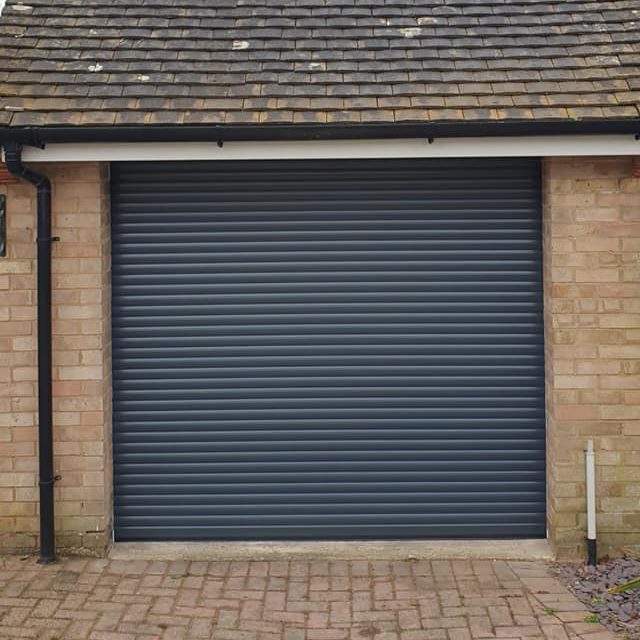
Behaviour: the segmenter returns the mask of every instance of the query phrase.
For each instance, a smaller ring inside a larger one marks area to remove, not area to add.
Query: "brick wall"
[[[606,554],[638,540],[640,513],[640,180],[631,177],[631,158],[576,159],[554,158],[544,162],[544,247],[548,428],[548,504],[550,536],[561,558],[573,558],[584,553],[585,515],[583,449],[588,437],[596,440],[600,550]],[[55,490],[57,540],[62,547],[103,550],[110,539],[112,503],[110,336],[110,247],[107,167],[96,164],[41,166],[53,181],[53,230],[62,240],[53,247],[54,325],[54,407],[55,469],[62,477]],[[20,183],[0,186],[8,198],[8,257],[0,260],[0,524],[0,549],[31,549],[37,545],[37,468],[34,257],[35,193],[31,186]]]
[[[597,455],[598,526],[599,552],[613,554],[626,544],[640,543],[640,179],[632,177],[632,158],[552,158],[544,162],[545,331],[546,335],[548,452],[548,506],[550,534],[560,558],[583,556],[586,529],[583,450],[587,440],[593,437]]]
[[[53,188],[53,234],[61,237],[53,246],[53,406],[55,471],[62,476],[55,489],[56,528],[59,546],[103,550],[111,530],[110,337],[110,243],[107,167],[96,164],[57,164],[37,167],[51,177]],[[35,189],[21,182],[0,186],[0,192],[7,196],[8,256],[0,259],[0,471],[0,550],[17,550],[33,548],[38,544],[37,432],[35,286]]]

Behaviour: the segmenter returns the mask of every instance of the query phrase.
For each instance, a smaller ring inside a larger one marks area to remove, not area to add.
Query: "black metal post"
[[[38,410],[39,483],[40,503],[40,563],[50,563],[55,561],[54,493],[52,418],[52,341],[51,318],[52,313],[51,300],[52,294],[51,273],[51,184],[47,177],[30,170],[21,163],[21,146],[6,144],[4,148],[6,165],[11,173],[33,184],[37,189],[37,312]]]
[[[595,566],[597,563],[597,546],[596,548],[597,543],[595,539],[587,539],[587,547],[588,557],[587,562],[589,566]]]

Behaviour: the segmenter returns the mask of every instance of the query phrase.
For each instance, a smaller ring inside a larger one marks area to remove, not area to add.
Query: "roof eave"
[[[640,136],[640,118],[605,120],[467,122],[352,124],[223,125],[154,125],[132,126],[66,126],[0,127],[0,144],[12,142],[32,146],[60,143],[214,142],[221,143],[229,141],[330,140],[365,139],[433,138],[574,135],[605,135],[628,134]]]

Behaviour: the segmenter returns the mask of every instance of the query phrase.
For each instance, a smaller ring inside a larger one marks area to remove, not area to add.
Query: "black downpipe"
[[[33,184],[37,190],[37,338],[38,380],[38,435],[39,457],[40,531],[40,563],[48,564],[55,561],[54,496],[53,448],[52,425],[52,339],[51,318],[52,314],[51,253],[51,184],[48,178],[25,167],[21,159],[22,146],[15,144],[4,144],[5,164],[12,174]]]

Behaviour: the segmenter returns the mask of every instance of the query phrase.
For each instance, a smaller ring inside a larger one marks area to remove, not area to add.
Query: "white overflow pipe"
[[[587,509],[587,531],[588,565],[595,565],[597,561],[596,556],[596,498],[595,473],[595,456],[593,440],[589,440],[585,452],[586,493]]]

